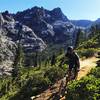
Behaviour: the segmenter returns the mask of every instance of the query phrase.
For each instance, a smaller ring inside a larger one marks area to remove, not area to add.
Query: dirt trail
[[[81,60],[80,63],[81,69],[78,74],[78,79],[77,77],[78,80],[84,76],[86,76],[86,75],[90,70],[96,66],[96,61],[98,61],[98,58],[94,57],[90,58],[84,60]]]
[[[81,68],[78,74],[78,79],[77,77],[78,80],[83,77],[86,76],[89,71],[96,66],[96,61],[99,59],[95,57],[91,57],[93,58],[84,59],[86,60],[81,60],[80,63]],[[53,85],[55,86],[52,86],[52,89],[48,89],[39,95],[34,99],[34,96],[30,98],[33,100],[54,100],[52,98],[53,94],[57,93],[59,90],[60,85],[62,80],[61,80],[59,81],[58,82]],[[63,100],[64,100],[64,98],[60,99]]]

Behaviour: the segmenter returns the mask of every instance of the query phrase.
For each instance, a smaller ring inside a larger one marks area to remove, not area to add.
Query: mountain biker
[[[67,49],[67,54],[66,52],[65,57],[69,58],[68,59],[68,66],[69,64],[68,73],[68,77],[70,78],[72,71],[73,68],[74,70],[74,75],[73,79],[76,79],[78,74],[79,68],[80,70],[80,66],[79,55],[78,57],[77,52],[76,54],[72,46],[69,46]]]

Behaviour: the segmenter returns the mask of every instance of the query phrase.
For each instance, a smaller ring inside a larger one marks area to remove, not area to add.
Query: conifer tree
[[[55,54],[53,54],[51,60],[51,66],[55,65],[56,62],[56,58]]]
[[[22,25],[19,24],[19,28],[18,37],[18,42],[16,52],[15,59],[13,65],[12,76],[14,77],[18,77],[19,73],[20,73],[20,69],[23,65],[24,59],[24,54],[21,42],[22,34],[22,30],[21,32],[22,28]]]

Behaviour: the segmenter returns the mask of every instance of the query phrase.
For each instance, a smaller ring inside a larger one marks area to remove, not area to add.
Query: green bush
[[[100,30],[99,32],[95,31],[96,32],[89,34],[93,36],[90,36],[89,35],[88,39],[85,40],[79,43],[78,49],[82,49],[82,48],[86,49],[91,48],[100,48]],[[93,35],[93,34],[94,34],[95,35]]]
[[[89,74],[93,75],[97,78],[100,78],[100,67],[99,67],[92,69],[90,73]]]
[[[67,88],[68,92],[66,96],[66,99],[69,100],[99,100],[100,96],[100,79],[96,79],[96,78],[92,76],[87,76],[89,77],[86,77],[78,81],[74,81],[73,83],[71,82],[68,86]]]
[[[66,99],[71,100],[99,100],[100,98],[100,67],[97,67],[97,68],[90,70],[92,71],[88,74],[89,75],[85,77],[80,80],[70,82],[67,87],[68,92],[66,96]]]
[[[61,60],[60,60],[63,56],[64,55],[59,55],[58,57],[57,55],[57,60],[56,64],[52,66],[49,64],[48,63],[46,67],[44,60],[41,64],[41,68],[40,66],[38,67],[33,67],[35,68],[31,67],[20,67],[18,71],[19,71],[18,75],[13,76],[15,77],[10,76],[8,77],[4,77],[0,79],[0,100],[29,100],[30,97],[34,95],[34,96],[42,92],[46,89],[51,85],[55,83],[56,81],[57,80],[58,80],[64,77],[66,70],[66,64],[65,64],[61,66],[59,66]],[[49,61],[50,63],[50,60]]]
[[[53,83],[57,80],[62,79],[60,78],[64,77],[65,72],[62,68],[58,67],[50,67],[52,68],[48,68],[45,73],[45,77],[49,77],[47,78]]]
[[[82,57],[86,57],[86,58],[94,56],[97,51],[98,50],[94,49],[90,48],[91,49],[85,49],[77,50],[77,51],[81,58]]]
[[[96,48],[96,47],[98,43],[96,40],[92,39],[89,40],[84,42],[80,44],[78,48],[82,48],[86,49],[91,48]]]
[[[20,91],[14,96],[9,99],[12,100],[19,100],[17,99],[22,100],[28,100],[31,96],[36,95],[40,93],[44,90],[48,88],[46,87],[48,87],[50,83],[49,84],[49,79],[42,77],[44,76],[34,75],[33,77],[29,79],[23,87],[21,87]]]
[[[57,66],[51,66],[49,67],[42,67],[41,69],[35,68],[21,68],[20,71],[20,75],[19,73],[18,77],[14,78],[10,77],[10,76],[5,78],[1,78],[0,81],[0,92],[1,92],[0,96],[0,100],[27,100],[32,96],[34,95],[34,96],[42,92],[46,89],[57,80],[61,79],[63,77],[66,70],[64,70],[65,68],[64,69]]]

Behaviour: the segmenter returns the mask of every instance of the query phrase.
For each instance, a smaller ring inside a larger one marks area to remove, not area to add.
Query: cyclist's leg
[[[68,72],[68,78],[70,78],[72,70],[73,69],[69,69]]]
[[[74,79],[77,79],[78,73],[78,69],[76,65],[75,64],[74,71]]]
[[[69,63],[68,74],[68,78],[67,76],[66,81],[70,81],[71,77],[72,70],[73,66],[70,64]]]

